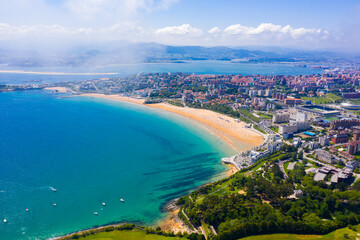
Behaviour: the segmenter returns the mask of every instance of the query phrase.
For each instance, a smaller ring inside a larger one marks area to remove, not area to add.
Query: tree
[[[298,154],[298,159],[303,159],[303,151],[301,150]]]
[[[331,218],[330,211],[329,213],[329,208],[326,202],[324,202],[321,204],[320,211],[320,216],[323,218],[327,219]]]

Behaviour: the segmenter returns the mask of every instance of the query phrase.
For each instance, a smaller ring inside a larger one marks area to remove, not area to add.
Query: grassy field
[[[242,240],[342,240],[351,239],[355,240],[356,238],[360,239],[360,235],[356,235],[360,232],[360,225],[358,225],[353,228],[357,231],[353,231],[352,229],[347,228],[339,229],[326,235],[310,235],[288,234],[275,234],[265,235],[253,236],[240,239]]]
[[[311,100],[313,104],[318,104],[335,103],[339,102],[343,99],[342,98],[332,93],[329,93],[325,95],[320,97],[301,97],[301,99],[306,100]]]
[[[88,237],[82,237],[77,239],[84,240],[183,240],[187,238],[173,237],[168,237],[152,234],[147,234],[143,231],[139,230],[134,230],[130,231],[121,231],[103,232],[87,236]]]

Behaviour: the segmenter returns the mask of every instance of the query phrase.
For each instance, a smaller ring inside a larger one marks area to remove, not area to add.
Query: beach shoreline
[[[64,87],[47,87],[49,88],[44,88],[45,90],[49,90],[59,93],[66,93],[67,91],[68,90]]]
[[[148,104],[144,104],[145,99],[139,98],[135,98],[117,95],[91,94],[81,94],[81,96],[106,99],[140,105],[150,108],[168,112],[184,117],[190,120],[214,135],[215,136],[225,142],[237,152],[245,151],[261,144],[264,140],[262,135],[245,127],[245,123],[237,121],[234,119],[225,115],[203,109],[196,109],[184,107],[179,107],[164,103]],[[163,218],[152,224],[150,226],[155,227],[159,226],[164,231],[180,232],[182,233],[186,232],[190,233],[191,231],[183,221],[178,216],[179,207],[171,210],[167,210],[167,215]],[[224,177],[228,177],[236,173],[238,170],[234,165],[227,165],[229,169],[225,172]],[[243,144],[247,141],[250,141],[250,144]],[[76,233],[87,231],[88,230],[82,230]],[[62,239],[63,236],[55,239]],[[53,91],[58,89],[49,89]],[[74,233],[66,235],[67,236],[74,234]],[[118,224],[113,225],[117,226]]]
[[[91,94],[81,94],[80,96],[99,98],[131,103],[141,105],[148,108],[156,109],[182,116],[211,133],[212,134],[232,148],[236,153],[248,150],[263,143],[264,139],[262,135],[250,129],[245,127],[245,123],[236,120],[228,116],[205,109],[199,109],[184,107],[180,107],[165,103],[144,104],[145,100],[141,98],[135,98],[117,95]]]

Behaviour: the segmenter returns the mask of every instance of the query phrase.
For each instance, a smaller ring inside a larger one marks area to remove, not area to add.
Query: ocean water
[[[136,74],[140,72],[150,73],[163,72],[181,72],[203,74],[241,74],[245,75],[256,74],[271,75],[275,74],[292,75],[298,75],[319,74],[323,73],[323,70],[301,67],[284,64],[261,64],[239,63],[234,63],[226,61],[191,61],[184,63],[178,63],[128,64],[94,68],[70,68],[62,67],[50,68],[46,67],[42,68],[20,68],[22,69],[0,67],[0,70],[23,70],[28,71],[51,72],[84,73],[118,73],[114,75],[93,75],[89,76],[85,75],[48,75],[30,74],[8,73],[0,73],[0,84],[19,84],[30,83],[34,81],[40,81],[48,83],[63,81],[73,81],[97,79],[107,77],[114,77],[123,76],[131,74]]]
[[[161,210],[164,203],[187,192],[195,187],[223,176],[226,169],[220,162],[221,157],[228,156],[234,152],[217,138],[183,118],[142,106],[108,100],[83,97],[74,97],[42,91],[26,91],[0,94],[0,239],[44,239],[61,235],[95,226],[119,222],[138,222],[150,225],[164,216]],[[3,219],[7,219],[8,223],[3,223]],[[56,187],[57,193],[51,190]],[[126,201],[121,203],[120,197]]]

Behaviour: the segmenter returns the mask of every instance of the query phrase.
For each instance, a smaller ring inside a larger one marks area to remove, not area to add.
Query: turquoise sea
[[[102,78],[107,77],[114,77],[123,76],[131,74],[136,74],[140,72],[148,73],[167,72],[181,72],[203,74],[237,74],[250,75],[255,74],[272,75],[276,74],[283,75],[298,75],[319,74],[323,73],[323,70],[309,68],[289,65],[290,64],[268,64],[238,63],[234,63],[227,61],[191,61],[184,63],[157,63],[147,64],[145,63],[129,64],[101,67],[90,68],[80,67],[73,68],[69,67],[32,67],[26,68],[0,67],[0,70],[18,70],[27,71],[50,72],[83,73],[118,73],[114,75],[101,75],[103,74],[89,76],[85,75],[46,75],[30,74],[8,73],[0,73],[0,84],[19,84],[30,83],[39,81],[48,83],[62,81],[76,81]]]
[[[161,210],[164,203],[187,192],[200,185],[221,177],[226,169],[220,162],[220,158],[234,153],[218,139],[182,117],[137,105],[108,100],[83,97],[74,97],[42,91],[0,93],[0,239],[44,239],[61,235],[95,226],[125,221],[138,222],[150,225],[165,215]],[[8,223],[3,223],[3,219],[7,219]],[[51,190],[56,187],[57,193]],[[121,203],[120,197],[126,201]]]
[[[26,91],[0,94],[0,239],[44,239],[61,235],[95,226],[125,221],[138,222],[142,224],[152,224],[163,217],[162,206],[168,201],[184,194],[194,188],[223,176],[226,167],[220,164],[221,157],[230,156],[233,152],[217,138],[183,117],[138,105],[107,100],[82,97],[74,97],[42,91]],[[210,74],[281,74],[290,75],[319,73],[323,71],[280,64],[247,64],[223,62],[199,61],[195,62],[174,64],[143,64],[125,65],[94,69],[42,68],[18,69],[30,71],[81,72],[117,72],[118,76],[143,72],[182,72]],[[0,73],[0,83],[18,84],[41,81],[46,82],[71,81],[107,77],[103,75],[88,76],[20,74]],[[7,219],[8,223],[3,223],[3,219]],[[121,203],[120,197],[126,201]]]

